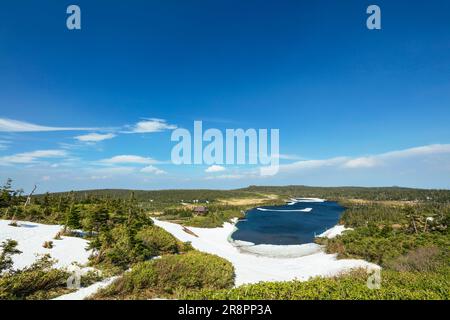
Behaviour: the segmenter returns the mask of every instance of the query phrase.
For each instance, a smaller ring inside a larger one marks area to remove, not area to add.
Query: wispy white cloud
[[[10,141],[4,140],[0,140],[0,150],[5,150],[9,148]]]
[[[165,174],[167,173],[163,170],[159,169],[156,167],[152,165],[150,165],[141,169],[140,172],[145,173],[149,173],[159,175]]]
[[[297,171],[298,172],[313,169],[321,169],[327,167],[334,167],[344,169],[356,169],[371,168],[388,165],[393,162],[401,160],[423,157],[430,157],[442,154],[450,154],[450,144],[435,144],[431,145],[422,146],[378,154],[360,157],[336,157],[327,159],[315,160],[304,160],[291,163],[290,164],[280,165],[280,171],[289,172]]]
[[[249,175],[247,174],[225,174],[221,175],[209,176],[205,177],[205,180],[231,180],[240,179],[249,178]]]
[[[380,163],[379,159],[375,156],[371,156],[373,157],[362,157],[354,159],[349,160],[344,163],[343,166],[347,168],[369,168],[374,167],[381,164]]]
[[[162,119],[152,118],[148,119],[145,119],[141,121],[140,121],[133,126],[128,131],[124,131],[124,133],[147,133],[160,132],[162,131],[176,129],[177,127],[176,125],[168,124],[166,120]]]
[[[136,168],[127,166],[112,166],[114,167],[98,168],[90,168],[87,170],[91,175],[91,177],[94,176],[110,177],[114,175],[124,175],[131,174],[136,172]]]
[[[88,133],[90,134],[80,135],[73,138],[77,139],[78,141],[85,142],[98,142],[102,141],[116,137],[116,135],[112,133],[101,134],[97,133]]]
[[[226,170],[225,167],[218,165],[212,165],[208,167],[205,171],[205,172],[210,173],[221,172]]]
[[[7,156],[0,157],[0,164],[28,164],[33,163],[40,159],[59,158],[67,156],[67,152],[63,150],[38,150],[30,152],[19,153]]]
[[[128,174],[132,173],[136,171],[135,168],[131,167],[122,167],[118,166],[120,167],[115,167],[99,169],[98,171],[100,172],[112,174]]]
[[[376,166],[380,166],[396,160],[409,158],[430,156],[442,154],[450,153],[450,144],[435,144],[431,145],[422,146],[395,151],[388,152],[376,155],[361,157],[348,160],[342,165],[347,168],[371,168]]]
[[[0,132],[35,132],[58,131],[79,131],[96,130],[96,128],[72,127],[57,127],[40,125],[22,121],[4,118],[0,118]]]
[[[279,155],[274,155],[271,157],[276,158],[283,160],[302,160],[306,158],[297,155],[289,154],[277,154]]]
[[[346,157],[335,157],[335,158],[316,160],[304,160],[291,163],[290,164],[280,165],[280,170],[283,169],[283,171],[294,171],[311,169],[315,169],[325,167],[341,165],[343,163],[349,159]]]
[[[92,180],[104,180],[110,178],[110,176],[106,175],[91,175],[89,178]]]
[[[213,174],[207,175],[202,178],[205,180],[246,180],[261,179],[260,171],[258,167],[254,167],[250,168],[244,166],[242,167],[235,167],[231,169],[230,168],[228,172],[219,174]],[[215,171],[218,172],[224,172],[223,171]]]
[[[100,163],[105,164],[153,164],[157,163],[157,161],[149,157],[145,157],[134,155],[119,155],[106,159],[100,160]]]

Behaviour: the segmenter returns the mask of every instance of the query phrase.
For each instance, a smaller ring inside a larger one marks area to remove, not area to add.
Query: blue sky
[[[73,1],[16,1],[2,1],[0,13],[0,179],[13,178],[17,186],[27,190],[37,183],[41,192],[93,188],[124,188],[147,189],[174,188],[232,188],[255,184],[357,185],[366,186],[395,185],[434,188],[450,188],[450,5],[447,1],[283,1]],[[192,129],[194,120],[202,120],[205,128],[280,128],[281,170],[275,177],[255,176],[253,165],[225,166],[213,171],[205,165],[173,165],[170,161],[170,152],[175,143],[169,140],[174,127]],[[371,4],[379,4],[382,14],[382,30],[369,31],[366,27],[366,7]],[[66,9],[69,4],[78,4],[82,12],[82,30],[70,31],[66,28]]]

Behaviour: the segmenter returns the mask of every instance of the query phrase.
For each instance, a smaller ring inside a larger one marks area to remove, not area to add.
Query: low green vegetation
[[[184,243],[176,239],[174,236],[163,229],[157,226],[153,225],[142,229],[137,233],[136,238],[143,243],[143,245],[158,254],[176,254],[182,252],[186,252],[192,250],[192,248],[189,243]]]
[[[245,206],[215,205],[210,205],[207,207],[208,211],[204,214],[197,214],[190,208],[183,207],[177,208],[171,208],[164,210],[162,214],[158,216],[158,219],[172,221],[187,226],[210,228],[218,227],[222,226],[224,222],[228,222],[234,218],[243,218],[245,215],[245,210],[247,210],[251,207]]]
[[[339,221],[349,227],[358,227],[365,226],[369,223],[381,224],[386,225],[391,225],[395,224],[399,226],[409,225],[410,228],[415,228],[421,232],[425,227],[429,230],[437,230],[439,225],[448,224],[450,217],[450,194],[447,202],[419,202],[412,205],[408,204],[398,205],[391,205],[372,201],[365,203],[353,203],[346,201],[341,202],[346,209]]]
[[[347,231],[344,235],[331,239],[318,241],[326,245],[326,251],[329,253],[337,253],[339,258],[359,258],[376,263],[384,267],[391,261],[414,250],[424,247],[434,247],[444,254],[450,246],[450,238],[448,234],[431,233],[410,234],[399,230],[395,230],[389,227],[380,228],[373,225],[358,228],[353,231]]]
[[[20,300],[25,299],[29,300],[38,299],[49,299],[70,292],[66,285],[66,282],[70,274],[63,270],[53,268],[54,261],[47,255],[39,259],[30,266],[20,270],[9,271],[3,274],[0,278],[0,300]]]
[[[440,272],[396,272],[388,270],[382,272],[381,289],[369,289],[366,283],[368,275],[365,271],[360,270],[341,276],[330,278],[319,277],[303,282],[298,281],[280,282],[262,282],[257,284],[245,285],[229,290],[203,290],[186,292],[179,298],[201,300],[209,300],[213,299],[222,300],[328,300],[367,300],[380,299],[391,300],[420,299],[450,299],[450,281],[448,267]]]
[[[120,278],[107,288],[102,290],[95,295],[92,299],[149,299],[157,297],[179,297],[181,292],[204,289],[214,290],[227,289],[232,288],[234,281],[234,270],[231,263],[217,256],[195,251],[191,251],[185,254],[173,255],[166,255],[158,259],[138,263],[134,265],[131,271],[127,272]]]
[[[449,285],[450,277],[450,230],[449,226],[450,218],[450,203],[442,203],[428,202],[401,206],[372,203],[362,204],[349,204],[341,219],[342,224],[355,228],[332,239],[319,239],[318,242],[324,244],[328,253],[337,253],[338,258],[360,258],[377,264],[383,267],[383,279],[382,288],[376,292],[362,298],[399,299],[450,299]],[[389,294],[389,290],[398,294],[397,296]]]
[[[346,232],[342,235],[332,239],[322,239],[318,241],[325,245],[328,253],[337,253],[340,258],[361,258],[378,264],[387,268],[394,260],[422,248],[435,248],[431,250],[444,261],[448,260],[448,248],[450,248],[450,231],[448,227],[450,220],[450,204],[418,204],[414,206],[398,207],[391,207],[384,205],[370,203],[363,205],[359,204],[349,207],[342,216],[341,221],[346,225],[355,229]]]

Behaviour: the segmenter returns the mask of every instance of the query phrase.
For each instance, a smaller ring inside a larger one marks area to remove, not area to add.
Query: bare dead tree
[[[33,189],[28,196],[24,204],[24,208],[25,210],[26,206],[30,204],[31,200],[31,198],[37,188],[37,184],[36,186],[35,184]],[[16,215],[17,211],[17,207],[16,207],[12,218],[11,221],[10,225],[14,225],[17,226]]]
[[[412,217],[412,221],[415,233],[417,234],[418,232],[416,224],[414,217]]]
[[[24,205],[24,208],[31,203],[31,198],[37,188],[37,184],[36,186],[35,184],[33,189],[28,196]]]

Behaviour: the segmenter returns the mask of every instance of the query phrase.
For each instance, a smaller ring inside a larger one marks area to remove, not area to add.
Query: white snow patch
[[[319,202],[319,203],[327,201],[325,200],[327,199],[313,198],[290,198],[288,202],[287,201],[287,205],[293,205],[297,203],[301,203],[303,202],[308,203],[312,203]]]
[[[312,210],[312,208],[298,209],[287,210],[279,209],[272,209],[262,208],[258,207],[257,210],[262,211],[282,212],[311,212]]]
[[[68,267],[75,262],[82,265],[87,264],[91,251],[85,251],[89,241],[80,238],[72,237],[61,237],[61,240],[54,240],[53,237],[64,227],[60,225],[48,225],[24,221],[18,221],[19,227],[9,226],[10,220],[0,220],[0,243],[8,239],[15,240],[19,243],[17,247],[23,253],[14,255],[12,257],[15,269],[20,269],[29,266],[33,263],[41,256],[45,254],[50,254],[52,258],[57,260],[55,267],[60,268]],[[54,246],[51,250],[41,247],[45,241],[52,241]]]
[[[336,237],[337,235],[341,235],[344,231],[349,230],[354,230],[351,228],[347,228],[343,225],[337,225],[333,227],[318,235],[316,236],[319,237],[333,238]]]
[[[115,280],[119,277],[117,277],[117,276],[104,279],[89,286],[84,288],[82,288],[74,292],[60,296],[52,300],[81,300],[85,299],[94,294],[99,290],[108,286]]]
[[[232,242],[239,248],[241,252],[245,253],[249,253],[266,257],[281,258],[295,258],[317,253],[322,251],[322,247],[319,245],[314,243],[310,243],[298,245],[283,245],[261,244],[256,245],[250,242],[241,241],[238,243],[234,241]]]
[[[198,237],[193,236],[184,231],[182,226],[174,223],[153,219],[156,225],[161,227],[172,234],[181,241],[190,241],[195,248],[201,251],[217,255],[228,260],[234,265],[236,276],[235,286],[248,283],[256,283],[262,281],[287,281],[295,279],[302,280],[306,280],[315,276],[332,276],[356,268],[379,269],[379,266],[362,260],[350,259],[336,259],[336,255],[332,254],[327,254],[322,250],[306,255],[299,257],[287,259],[283,259],[252,254],[244,253],[236,246],[229,241],[229,237],[235,229],[234,223],[225,223],[221,228],[201,228],[189,227]],[[274,246],[268,247],[265,245],[256,249],[259,253],[270,251],[274,249],[278,251],[282,246]],[[237,244],[241,245],[244,243],[240,242]]]
[[[291,198],[290,201],[294,203],[301,202],[319,202],[319,203],[327,201],[325,200],[327,199],[315,198]]]

